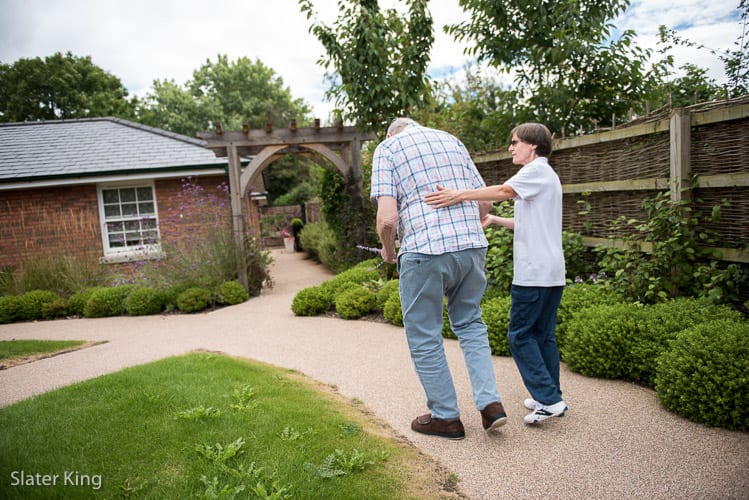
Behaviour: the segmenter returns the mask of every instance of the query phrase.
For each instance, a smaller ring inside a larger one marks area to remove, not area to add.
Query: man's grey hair
[[[387,138],[397,134],[407,127],[411,125],[418,125],[418,122],[410,118],[404,117],[395,118],[389,126],[387,132]]]

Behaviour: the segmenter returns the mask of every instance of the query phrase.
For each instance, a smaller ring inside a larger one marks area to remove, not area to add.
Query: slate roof
[[[226,158],[217,158],[213,152],[203,147],[204,141],[154,128],[117,118],[92,118],[88,119],[14,123],[0,124],[0,183],[45,181],[75,177],[153,173],[155,177],[165,171],[223,168],[228,164]]]

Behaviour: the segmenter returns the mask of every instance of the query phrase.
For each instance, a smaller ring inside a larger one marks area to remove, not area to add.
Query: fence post
[[[675,202],[691,197],[691,191],[684,191],[688,188],[691,175],[690,153],[691,145],[691,119],[690,112],[684,108],[678,108],[672,111],[670,119],[670,183],[671,200]]]

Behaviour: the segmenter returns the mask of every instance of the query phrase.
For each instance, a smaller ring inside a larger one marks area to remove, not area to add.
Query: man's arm
[[[377,210],[376,229],[382,244],[381,254],[383,259],[387,262],[392,263],[396,263],[397,253],[395,247],[395,242],[397,234],[398,220],[397,200],[389,196],[382,196],[377,199]]]

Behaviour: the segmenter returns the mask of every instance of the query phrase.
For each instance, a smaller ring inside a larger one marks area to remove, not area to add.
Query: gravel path
[[[526,426],[521,419],[527,411],[521,404],[527,395],[511,358],[495,357],[494,362],[500,390],[510,420],[497,434],[488,435],[482,430],[480,414],[472,406],[468,377],[457,341],[445,342],[460,400],[467,437],[459,442],[420,435],[409,430],[412,418],[426,412],[422,391],[412,367],[402,328],[380,323],[320,317],[296,318],[289,309],[296,291],[322,282],[332,276],[300,253],[288,254],[275,250],[271,270],[275,286],[245,303],[205,314],[68,320],[0,325],[0,339],[76,339],[107,342],[100,345],[0,371],[0,407],[58,387],[197,349],[216,350],[299,371],[323,383],[336,385],[342,396],[357,398],[397,432],[460,477],[459,488],[472,499],[576,498],[718,499],[749,498],[749,434],[710,428],[684,420],[659,406],[653,391],[624,382],[586,378],[562,368],[562,384],[570,409],[565,417],[534,426]]]

